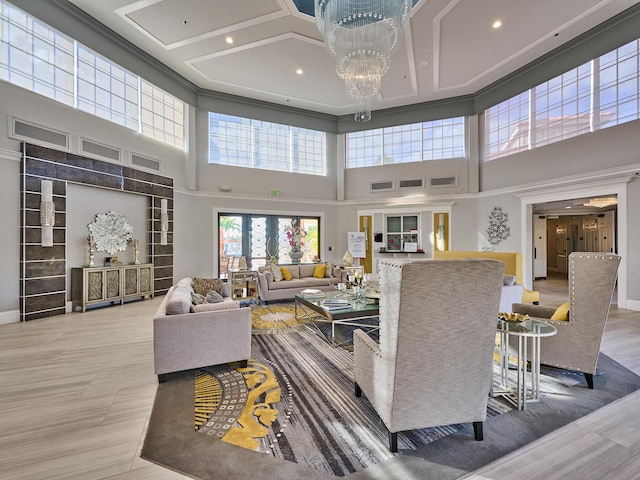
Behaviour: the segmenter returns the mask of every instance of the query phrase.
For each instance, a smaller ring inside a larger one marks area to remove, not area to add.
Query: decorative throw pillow
[[[558,307],[553,314],[550,319],[553,320],[569,321],[569,314],[570,304],[569,300]]]
[[[283,274],[280,267],[274,263],[270,263],[269,271],[273,274],[273,281],[278,282],[283,280]]]
[[[205,302],[205,297],[201,294],[193,292],[191,293],[192,303],[192,304],[196,305],[197,304],[201,304]]]
[[[229,283],[224,282],[222,286],[221,291],[219,292],[222,297],[229,297],[231,296],[230,287]]]
[[[513,275],[504,274],[503,277],[503,285],[505,286],[509,286],[514,285],[516,281],[516,277]]]
[[[313,277],[316,278],[323,278],[325,277],[326,269],[326,264],[319,264],[315,266]]]
[[[214,290],[210,290],[207,294],[205,298],[206,303],[219,303],[224,301],[222,295]]]
[[[206,295],[210,290],[214,290],[220,294],[222,287],[223,283],[220,279],[216,278],[192,278],[192,285],[193,291],[202,295]]]
[[[333,272],[334,266],[332,261],[330,261],[326,263],[325,278],[333,278]]]
[[[288,268],[283,266],[284,267],[280,267],[283,279],[286,281],[288,281],[292,279],[292,275]]]

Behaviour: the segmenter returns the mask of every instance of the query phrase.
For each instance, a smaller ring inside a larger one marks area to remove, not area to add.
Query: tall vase
[[[293,263],[298,263],[302,257],[304,253],[301,251],[289,251],[289,255]]]

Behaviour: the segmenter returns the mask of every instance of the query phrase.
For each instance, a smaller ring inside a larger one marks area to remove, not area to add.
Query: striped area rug
[[[244,372],[253,384],[258,376],[268,378],[271,374],[264,371],[270,368],[280,387],[276,402],[273,388],[263,389],[258,408],[250,401],[248,409],[264,414],[268,412],[264,434],[254,438],[244,446],[268,455],[302,464],[338,476],[343,476],[392,457],[388,447],[388,436],[386,428],[366,399],[355,397],[353,379],[353,353],[347,349],[331,347],[326,341],[306,330],[302,329],[279,334],[253,335],[253,360]],[[457,431],[464,427],[454,425],[400,433],[398,439],[399,452],[411,450]],[[494,416],[511,409],[498,400],[490,398],[488,416]],[[229,433],[230,443],[242,444],[238,437],[238,430]],[[213,432],[207,431],[206,422],[200,431],[215,436]],[[247,431],[260,431],[258,427]],[[272,402],[264,401],[268,396]],[[242,373],[244,369],[235,369]]]

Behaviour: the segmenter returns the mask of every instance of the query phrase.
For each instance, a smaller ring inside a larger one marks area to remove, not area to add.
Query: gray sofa
[[[191,279],[186,277],[170,288],[153,318],[154,346],[154,367],[160,383],[164,382],[168,373],[237,361],[246,362],[251,354],[251,309],[247,307],[240,307],[238,302],[232,301],[227,294],[222,302],[193,305]]]
[[[287,268],[293,277],[289,280],[277,280],[274,276],[271,265],[262,266],[258,267],[259,291],[260,299],[265,303],[275,300],[279,300],[292,299],[303,290],[309,288],[325,291],[333,290],[335,284],[342,282],[343,271],[340,267],[336,267],[328,264],[329,273],[325,272],[325,276],[322,278],[313,277],[317,264],[290,264],[286,265],[274,265],[278,268],[283,266]]]

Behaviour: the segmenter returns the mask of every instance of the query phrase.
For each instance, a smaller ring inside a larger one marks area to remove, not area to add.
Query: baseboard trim
[[[639,311],[640,311],[640,301],[627,299],[626,305],[626,309],[630,310]]]
[[[11,310],[9,311],[0,312],[0,325],[5,325],[15,323],[20,323],[20,310]]]

